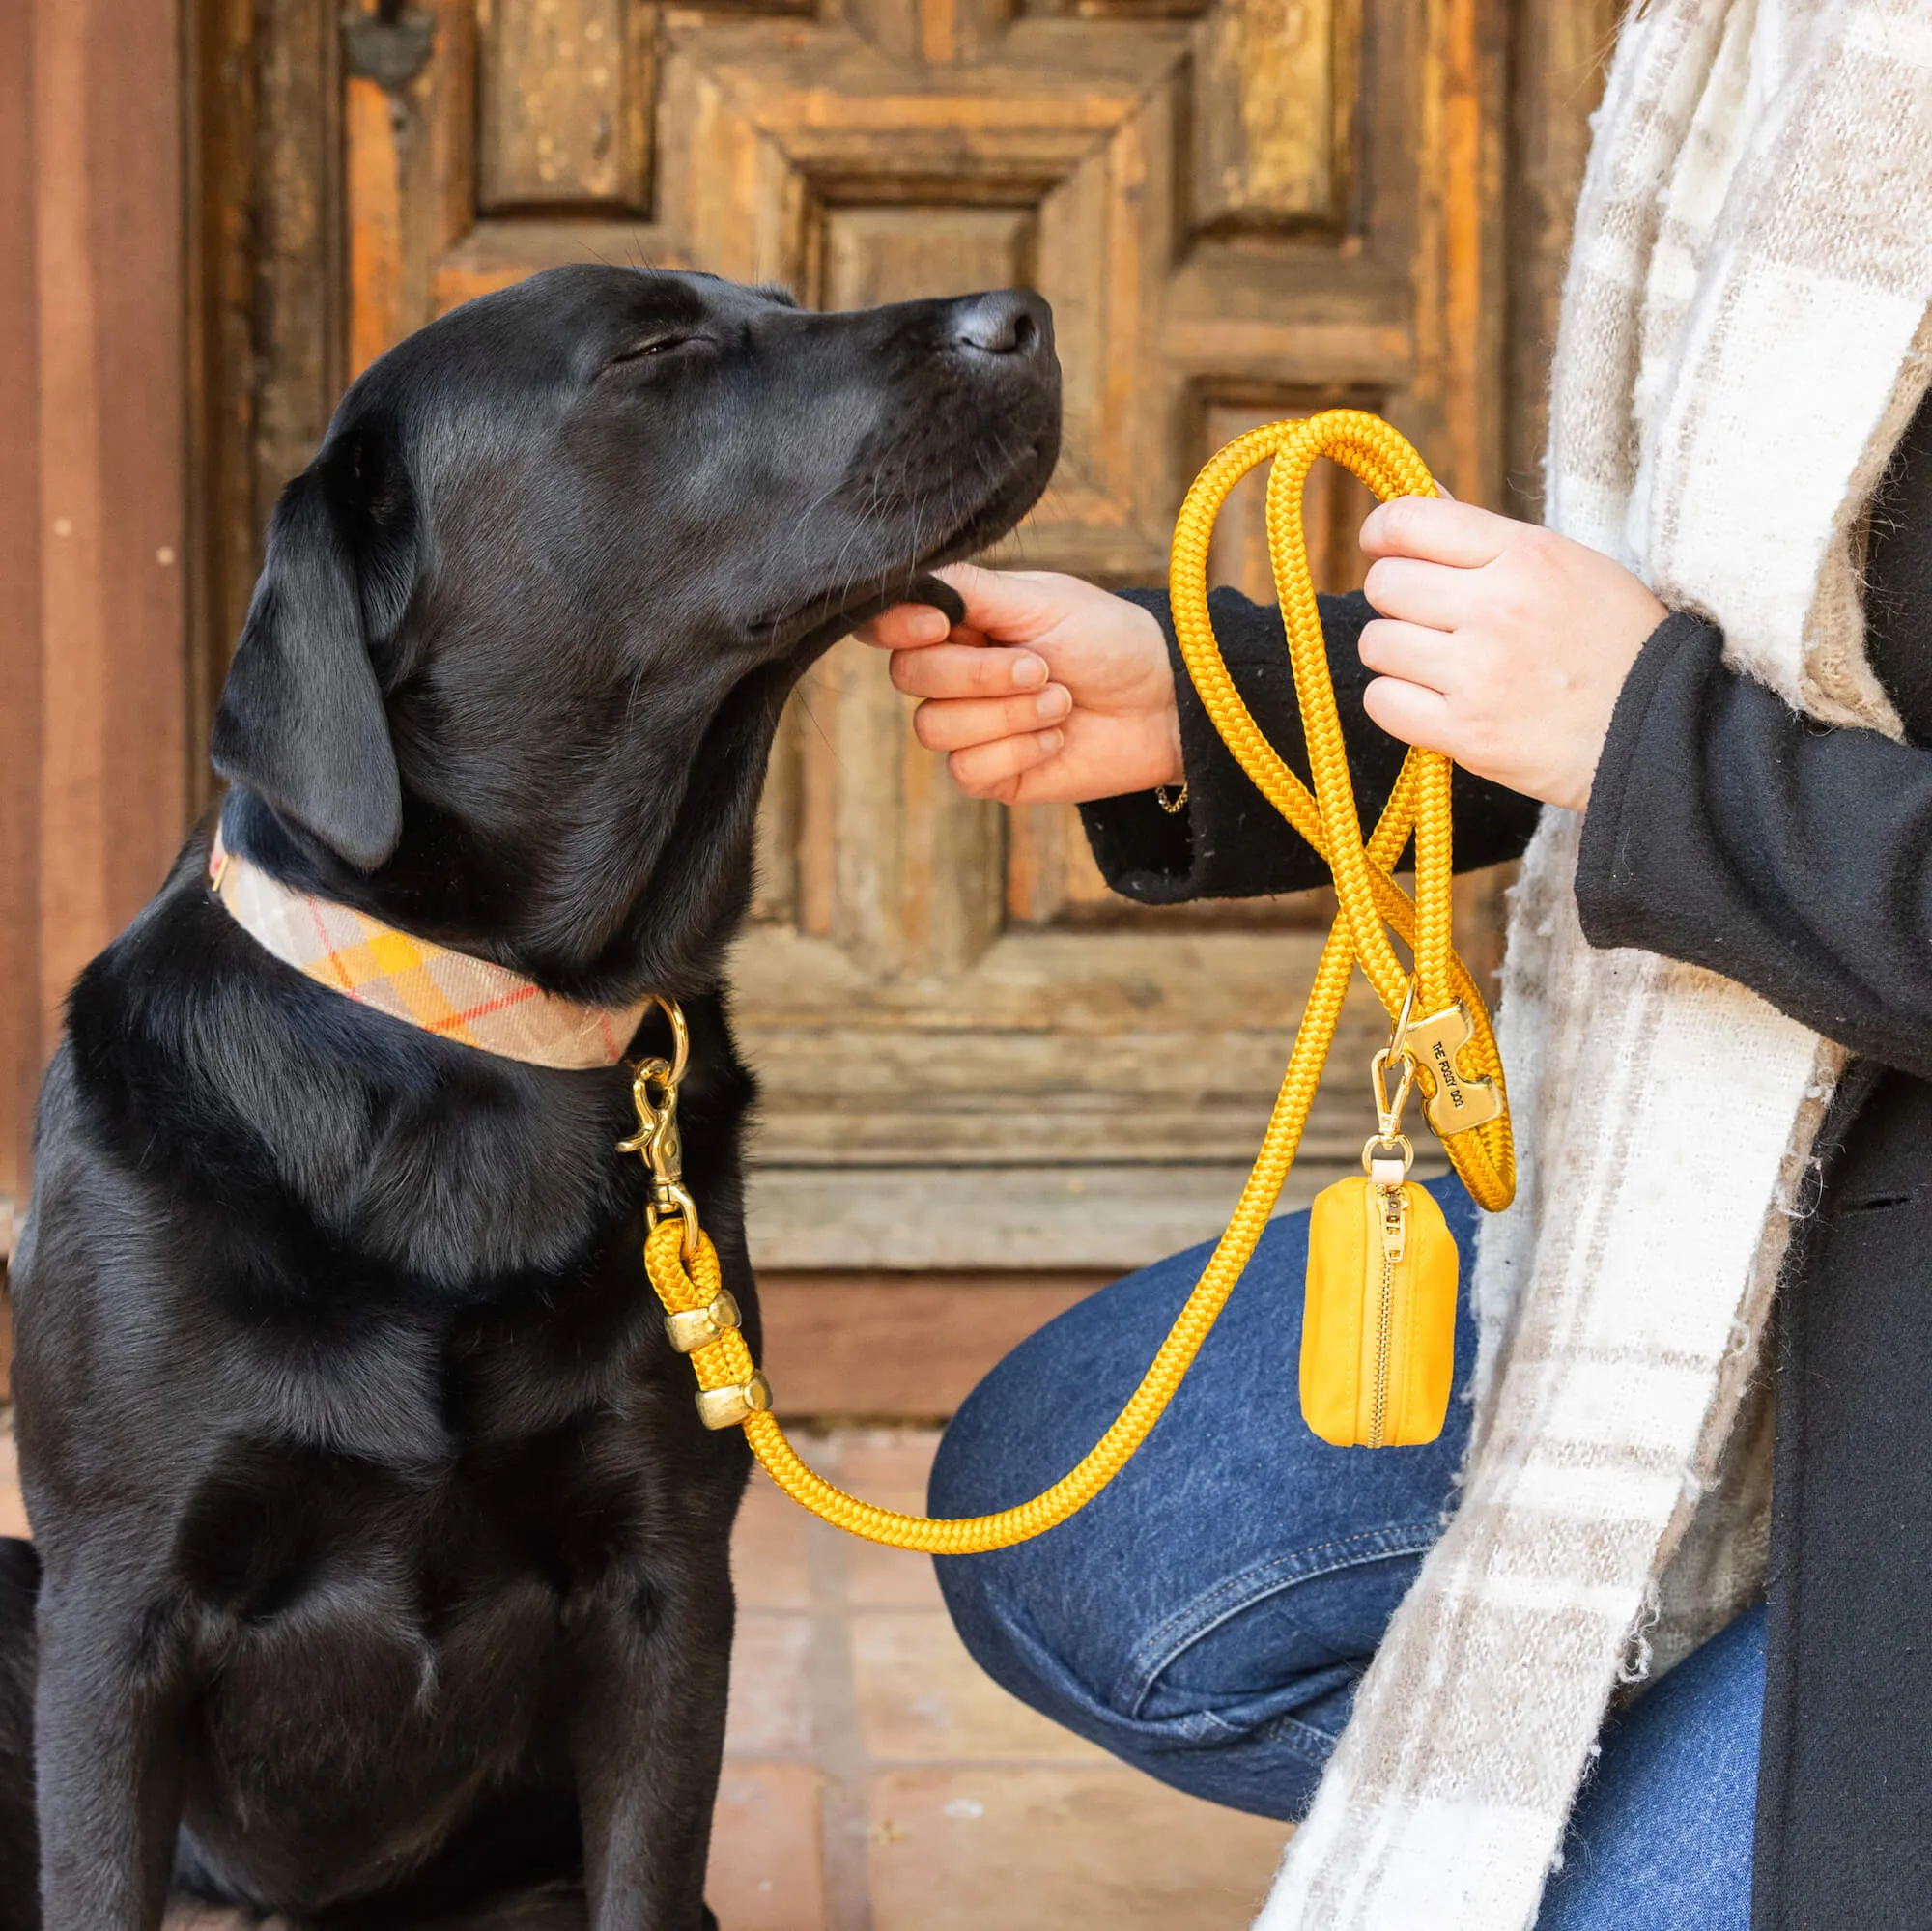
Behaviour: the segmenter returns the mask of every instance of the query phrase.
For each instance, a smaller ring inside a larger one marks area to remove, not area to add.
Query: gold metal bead
[[[761,1372],[754,1372],[748,1382],[698,1392],[696,1402],[700,1418],[705,1428],[716,1431],[742,1424],[753,1413],[768,1411],[772,1406],[772,1394],[766,1378]]]
[[[721,1339],[725,1332],[742,1328],[741,1310],[729,1291],[721,1291],[706,1307],[676,1312],[667,1316],[665,1325],[672,1348],[681,1354],[689,1354]]]

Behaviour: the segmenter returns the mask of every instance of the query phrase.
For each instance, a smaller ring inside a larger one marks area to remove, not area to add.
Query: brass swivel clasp
[[[679,1004],[664,995],[652,995],[669,1022],[672,1039],[671,1058],[652,1056],[634,1065],[633,1096],[639,1131],[619,1144],[618,1151],[639,1153],[650,1174],[646,1214],[652,1230],[667,1216],[677,1215],[681,1219],[683,1253],[687,1263],[696,1259],[699,1249],[699,1220],[696,1203],[683,1181],[683,1150],[678,1116],[679,1088],[689,1063],[689,1029]]]
[[[1403,1129],[1402,1120],[1415,1078],[1415,1062],[1407,1040],[1414,1003],[1414,988],[1411,982],[1386,1045],[1374,1056],[1371,1065],[1372,1088],[1378,1130],[1365,1142],[1361,1157],[1364,1169],[1378,1187],[1400,1186],[1414,1160],[1413,1145]],[[1393,1090],[1389,1084],[1392,1069],[1396,1073]]]

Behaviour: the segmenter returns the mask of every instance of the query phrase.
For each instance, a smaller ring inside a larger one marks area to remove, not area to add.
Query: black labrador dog
[[[14,1277],[19,1448],[37,1546],[0,1545],[0,1917],[9,1931],[155,1931],[172,1888],[346,1931],[698,1931],[734,1611],[726,1545],[750,1461],[739,1431],[707,1434],[640,1265],[644,1169],[614,1147],[633,1127],[627,1071],[550,1071],[452,1043],[337,996],[263,951],[209,894],[204,831],[132,926],[81,975],[41,1105],[35,1203]],[[682,1108],[688,1178],[757,1345],[741,1207],[740,1134],[752,1090],[727,1026],[722,960],[749,898],[754,809],[781,704],[805,667],[856,622],[908,594],[957,601],[923,574],[1006,532],[1043,490],[1059,450],[1059,376],[1045,305],[1013,292],[830,315],[702,275],[563,269],[465,306],[401,344],[352,386],[314,463],[285,493],[213,735],[228,844],[286,880],[589,1002],[617,1006],[657,990],[685,1003],[694,1039]]]

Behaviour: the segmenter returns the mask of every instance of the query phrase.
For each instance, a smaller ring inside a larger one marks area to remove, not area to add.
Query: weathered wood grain
[[[938,65],[976,61],[997,50],[1015,11],[1009,0],[842,0],[841,18],[868,43],[895,61]]]
[[[343,196],[335,163],[344,139],[340,8],[327,0],[278,0],[273,8],[256,8],[256,122],[249,146],[254,158],[248,217],[253,226],[254,305],[252,355],[253,433],[251,500],[256,543],[282,487],[310,461],[327,428],[346,374]]]
[[[357,374],[409,329],[409,317],[403,295],[403,220],[400,143],[407,111],[375,82],[352,76],[345,88],[346,191],[350,212],[348,262],[351,286],[350,363]]]
[[[0,557],[0,686],[8,709],[0,794],[0,960],[5,970],[0,1024],[7,1090],[0,1101],[0,1194],[17,1203],[27,1189],[27,1109],[72,979],[161,882],[185,828],[186,790],[183,464],[183,228],[179,138],[183,80],[176,9],[160,0],[41,0],[7,12],[5,147],[9,274],[0,315],[10,498]]]
[[[335,165],[341,144],[340,14],[331,0],[198,0],[185,10],[188,122],[186,263],[190,294],[186,314],[188,529],[187,545],[189,793],[197,809],[212,801],[214,778],[200,753],[259,565],[264,527],[282,486],[309,461],[327,426],[342,380],[344,309],[340,187]]]
[[[474,223],[477,212],[476,146],[477,20],[474,0],[425,0],[420,10],[434,27],[431,55],[419,71],[398,88],[386,87],[374,79],[351,74],[345,84],[345,188],[349,295],[348,373],[354,376],[395,340],[432,318],[436,310],[437,265]]]
[[[12,1250],[17,1210],[23,1206],[30,1177],[29,1122],[45,1042],[41,995],[39,870],[42,680],[41,554],[46,531],[41,497],[40,334],[34,102],[34,14],[28,7],[0,9],[0,258],[14,266],[0,281],[0,593],[10,619],[0,626],[0,700],[8,748],[0,759],[0,1262]]]
[[[1538,0],[1514,9],[1511,157],[1508,173],[1509,264],[1507,494],[1501,506],[1513,514],[1537,520],[1541,514],[1548,376],[1572,221],[1590,143],[1589,118],[1600,97],[1623,0]]]
[[[1350,156],[1350,128],[1358,12],[1348,0],[1224,0],[1204,16],[1196,32],[1192,215],[1203,226],[1334,225],[1342,218]]]
[[[960,793],[939,761],[920,750],[910,731],[911,701],[893,688],[886,657],[848,639],[812,669],[801,696],[810,725],[801,739],[805,781],[797,850],[806,930],[825,933],[879,977],[966,970],[998,934],[1003,913],[1004,821],[1001,808]]]
[[[904,1422],[949,1419],[971,1390],[1013,1347],[1113,1277],[1105,1270],[802,1272],[765,1269],[759,1273],[759,1295],[764,1333],[763,1362],[787,1423],[839,1419]]]
[[[759,802],[755,833],[753,889],[749,917],[753,924],[796,924],[800,915],[800,893],[803,787],[803,738],[808,725],[796,695],[781,720]]]
[[[186,223],[184,238],[188,298],[185,307],[185,468],[195,482],[185,497],[184,570],[186,604],[186,733],[190,746],[205,744],[214,697],[256,570],[250,450],[255,425],[252,176],[256,111],[254,11],[246,0],[203,0],[184,12]],[[197,759],[189,760],[189,793],[198,806],[213,793],[213,774]]]
[[[1118,1274],[1219,1237],[1248,1172],[1241,1163],[1031,1167],[909,1166],[877,1170],[757,1167],[748,1180],[748,1224],[753,1264],[763,1270],[1003,1268],[1021,1261],[1041,1269],[1094,1269]],[[1360,1169],[1354,1161],[1310,1161],[1293,1169],[1280,1198],[1280,1212],[1305,1207],[1319,1188]],[[1417,1160],[1418,1178],[1443,1172],[1439,1162]]]
[[[489,0],[482,23],[478,203],[485,212],[536,207],[649,209],[656,8],[627,0]]]
[[[1036,211],[1028,208],[959,206],[939,202],[877,206],[828,206],[820,216],[820,265],[811,286],[825,307],[846,307],[1033,284],[1037,276],[1038,225]]]
[[[597,261],[641,268],[677,268],[691,265],[674,238],[660,226],[593,217],[510,217],[480,219],[435,261],[430,290],[431,310],[438,315],[474,297],[508,287],[542,270],[577,262]]]
[[[1252,1156],[1287,1058],[1321,937],[1314,932],[1088,933],[1070,929],[1007,933],[969,974],[884,979],[831,943],[775,927],[748,934],[733,955],[740,1043],[761,1080],[758,1161],[826,1166],[955,1159],[1008,1164],[1175,1158],[1244,1161]],[[1305,1140],[1313,1156],[1350,1159],[1361,1145],[1366,1063],[1387,1030],[1378,1005],[1358,985],[1345,1009],[1329,1075],[1316,1100]]]

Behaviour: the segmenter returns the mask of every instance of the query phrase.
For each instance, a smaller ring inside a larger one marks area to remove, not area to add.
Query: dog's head
[[[214,723],[213,761],[232,785],[231,833],[317,890],[585,997],[691,988],[744,905],[755,802],[783,697],[808,664],[854,624],[908,593],[951,597],[923,576],[1009,529],[1044,489],[1059,451],[1059,375],[1045,304],[1011,291],[831,315],[801,311],[786,297],[696,275],[585,267],[554,270],[454,311],[382,356],[348,391],[317,458],[277,505],[263,571]]]

